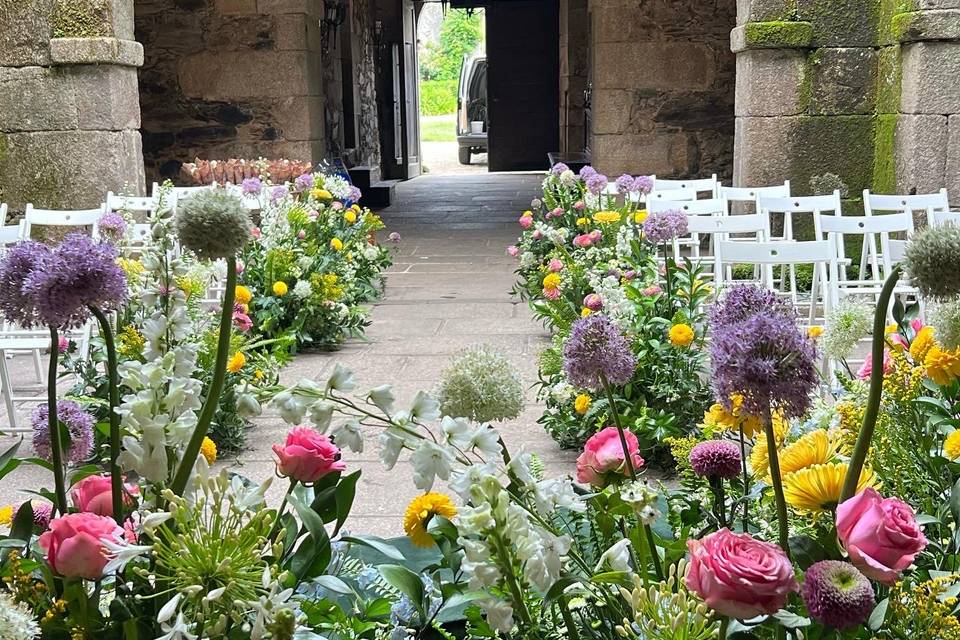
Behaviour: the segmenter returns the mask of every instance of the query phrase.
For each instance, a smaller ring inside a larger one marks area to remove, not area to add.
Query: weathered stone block
[[[948,133],[946,155],[945,184],[940,186],[947,186],[951,202],[955,203],[960,201],[960,115],[951,115],[948,119]]]
[[[70,68],[69,74],[73,82],[79,128],[89,130],[109,130],[140,129],[140,110],[137,71],[134,67],[112,66],[96,66],[84,65]]]
[[[797,0],[797,13],[800,20],[807,21],[813,25],[812,44],[816,46],[868,46],[877,43],[880,6],[876,0]]]
[[[10,132],[71,129],[78,127],[78,119],[74,96],[74,91],[71,77],[62,70],[39,67],[5,68],[0,66],[0,131]]]
[[[705,44],[689,42],[660,42],[637,41],[633,42],[596,44],[594,54],[594,86],[598,89],[618,89],[705,90],[713,83],[715,62],[712,49]]]
[[[941,10],[934,10],[918,11],[898,14],[893,17],[891,29],[894,37],[900,42],[911,42],[929,40],[960,40],[960,9],[945,9]]]
[[[118,132],[90,131],[62,131],[0,134],[0,184],[4,184],[4,197],[14,210],[22,210],[26,203],[31,202],[39,207],[64,209],[91,208],[99,205],[108,190],[143,193],[144,179],[140,132],[130,130]]]
[[[960,8],[960,0],[917,0],[917,7],[920,9],[937,9]]]
[[[54,38],[50,40],[50,54],[52,63],[62,65],[106,64],[139,67],[143,65],[144,53],[142,44],[132,40],[122,40],[110,37],[99,37],[95,38]]]
[[[810,46],[813,30],[812,25],[807,22],[774,21],[770,22],[749,22],[735,28],[731,31],[731,51],[738,52],[750,49],[789,48],[805,48]]]
[[[810,56],[809,65],[811,76],[811,102],[810,107],[811,113],[821,115],[854,114],[868,114],[874,111],[876,92],[877,55],[873,48],[820,48]]]
[[[633,92],[619,89],[611,90],[601,89],[594,91],[592,98],[592,124],[593,132],[600,135],[623,133],[626,129],[629,120],[629,116],[634,100]]]
[[[946,166],[946,157],[948,142],[948,120],[946,116],[934,115],[901,115],[898,120],[895,135],[895,152],[896,184],[898,193],[927,193],[934,192],[945,186]]]
[[[654,173],[663,177],[689,174],[688,136],[683,133],[658,132],[647,135],[593,135],[591,146],[593,156],[596,160],[595,164],[599,170],[610,175],[619,175],[623,173]]]
[[[274,17],[273,35],[276,49],[281,50],[298,50],[319,49],[319,29],[318,22],[304,14],[282,14]],[[316,40],[317,46],[312,46]]]
[[[178,74],[181,90],[185,96],[210,100],[229,100],[281,96],[317,95],[319,91],[312,81],[321,77],[317,71],[319,60],[300,51],[250,51],[241,58],[221,55],[214,52],[204,52],[184,57],[178,61]]]
[[[54,0],[38,0],[34,2],[0,2],[0,66],[22,66],[47,64],[49,60],[49,50],[50,28],[49,15]]]
[[[902,85],[901,108],[902,113],[927,114],[949,114],[960,113],[960,84],[957,80],[960,76],[960,43],[946,42],[917,42],[903,45]]]
[[[763,186],[781,183],[791,177],[789,151],[787,147],[792,131],[792,118],[737,117],[735,125],[734,148],[733,184],[739,186]]]
[[[275,123],[281,137],[287,140],[296,141],[313,140],[321,137],[323,124],[323,98],[315,96],[305,96],[303,97],[290,97],[280,98],[277,104],[272,111],[275,118]]]
[[[224,15],[233,14],[249,14],[258,12],[257,4],[257,0],[216,0],[215,5],[216,11]]]
[[[750,22],[762,22],[792,20],[795,16],[795,0],[737,0],[737,24],[741,25]]]
[[[802,100],[802,91],[804,80],[806,57],[802,51],[782,49],[744,51],[737,54],[736,69],[736,103],[735,112],[737,116],[764,116],[793,115],[801,113],[805,107]]]
[[[306,13],[315,15],[319,15],[323,13],[323,0],[257,0],[257,9],[259,13],[274,13],[278,14],[289,13]]]

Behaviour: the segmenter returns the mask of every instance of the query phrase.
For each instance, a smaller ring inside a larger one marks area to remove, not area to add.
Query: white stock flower
[[[534,499],[538,510],[542,516],[548,517],[559,508],[576,512],[585,512],[587,507],[585,502],[577,495],[569,478],[564,477],[544,480],[537,482],[534,487]]]
[[[448,483],[449,488],[457,494],[465,502],[469,501],[471,497],[470,488],[488,476],[495,476],[497,472],[496,466],[489,462],[484,463],[476,463],[464,468],[459,468],[451,473],[451,478]]]
[[[524,541],[517,545],[517,553],[524,561],[524,575],[543,592],[547,592],[560,576],[563,563],[562,557],[569,551],[572,541],[570,537],[566,535],[559,537],[545,531],[541,531],[536,535],[531,535]]]
[[[513,613],[513,609],[510,603],[493,598],[477,601],[486,614],[488,624],[495,630],[509,635],[514,626]]]
[[[615,543],[601,555],[594,571],[600,571],[606,564],[612,571],[632,572],[630,561],[630,541],[627,537]]]
[[[418,391],[410,409],[411,418],[426,421],[432,421],[440,418],[439,402],[429,394],[423,391]]]
[[[309,298],[312,294],[312,287],[310,282],[306,280],[299,280],[295,285],[292,292],[293,296],[301,300]]]
[[[464,551],[464,558],[461,564],[461,570],[470,577],[469,584],[470,589],[478,590],[484,588],[494,586],[501,577],[501,573],[496,564],[491,561],[490,548],[482,541],[471,540],[460,537],[459,541]]]
[[[361,426],[358,420],[352,419],[341,424],[334,428],[331,435],[337,446],[341,448],[348,448],[353,451],[359,453],[363,452],[364,445]]]
[[[327,388],[338,391],[345,392],[353,391],[357,387],[353,372],[340,363],[336,363],[334,370],[327,382]]]
[[[413,480],[416,487],[421,490],[428,491],[432,489],[436,477],[447,480],[450,474],[454,458],[448,449],[428,440],[424,440],[412,454],[410,460],[413,467]]]

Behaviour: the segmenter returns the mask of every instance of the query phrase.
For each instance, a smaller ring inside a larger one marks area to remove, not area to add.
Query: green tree
[[[468,16],[466,10],[453,9],[448,12],[441,27],[439,46],[435,47],[428,46],[421,62],[421,73],[424,79],[453,80],[459,77],[461,63],[464,55],[472,53],[483,39],[484,22],[480,11]]]

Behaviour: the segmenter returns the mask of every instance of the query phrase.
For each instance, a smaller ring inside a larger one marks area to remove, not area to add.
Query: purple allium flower
[[[573,325],[563,351],[564,361],[563,366],[570,383],[577,387],[594,390],[603,387],[601,378],[605,378],[611,385],[624,385],[632,379],[637,363],[624,334],[603,314],[592,314],[576,321]]]
[[[811,405],[810,393],[818,384],[815,343],[798,329],[793,318],[764,310],[756,313],[739,322],[714,330],[710,350],[714,395],[722,402],[728,403],[732,394],[739,393],[744,397],[744,410],[751,415],[763,415],[774,405],[789,418],[802,416]]]
[[[591,176],[597,174],[597,172],[591,165],[586,165],[581,168],[578,174],[581,180],[585,180]]]
[[[53,257],[44,263],[43,268],[33,270],[26,278],[22,288],[23,293],[30,297],[40,320],[48,326],[61,327],[79,326],[90,317],[89,306],[110,310],[120,306],[127,299],[127,281],[123,271],[116,263],[117,253],[115,247],[107,242],[97,242],[83,233],[71,233],[53,251]]]
[[[362,196],[362,192],[359,188],[355,186],[350,186],[348,193],[348,200],[354,203],[359,202]]]
[[[608,183],[608,179],[604,174],[594,173],[586,178],[585,183],[588,189],[592,194],[597,195],[602,194]]]
[[[294,193],[300,193],[308,190],[313,187],[314,181],[312,174],[306,173],[297,177],[294,182],[294,187],[293,189]]]
[[[793,318],[795,314],[791,307],[772,290],[756,285],[744,284],[735,286],[727,290],[726,294],[710,308],[710,329],[712,333],[730,325],[741,323],[750,316],[761,311],[780,314]]]
[[[650,193],[654,186],[654,181],[652,177],[648,176],[637,176],[634,181],[632,187],[632,191],[639,192],[645,195]]]
[[[275,203],[280,200],[286,197],[290,193],[287,187],[282,185],[273,187],[270,194],[270,199],[271,203]]]
[[[689,460],[691,467],[696,474],[706,477],[714,477],[726,479],[736,477],[740,471],[742,458],[739,448],[732,442],[721,440],[712,440],[699,443],[693,447],[689,455]]]
[[[624,174],[617,178],[615,182],[618,193],[623,194],[627,193],[633,189],[634,179],[630,174]]]
[[[123,238],[127,229],[127,224],[122,215],[112,211],[103,214],[100,218],[98,222],[100,233],[108,240],[112,242],[116,242]]]
[[[69,400],[60,400],[57,404],[57,415],[60,423],[65,425],[70,435],[69,447],[64,450],[64,459],[73,462],[79,462],[88,458],[93,448],[93,436],[94,418],[83,410],[77,402]],[[48,404],[43,404],[38,406],[31,417],[33,432],[32,442],[35,454],[46,461],[52,461],[52,452],[48,421],[49,415]]]
[[[54,259],[52,250],[46,245],[33,241],[24,241],[9,249],[0,264],[0,313],[9,321],[26,328],[36,327],[42,323],[34,298],[24,291],[24,285],[28,277],[35,271],[43,272]]]
[[[807,569],[801,591],[802,598],[811,617],[825,626],[841,630],[855,627],[864,623],[870,616],[875,606],[875,595],[869,580],[853,565],[847,562],[832,560],[824,560],[814,564]]]
[[[551,169],[551,173],[556,176],[558,176],[564,172],[569,170],[569,166],[564,163],[560,162],[554,165]]]
[[[668,210],[650,214],[643,223],[642,228],[644,234],[652,243],[657,244],[668,242],[687,233],[688,227],[687,217],[681,210]]]
[[[243,180],[242,183],[242,193],[245,195],[255,196],[260,194],[263,185],[260,179],[256,177],[251,177]]]

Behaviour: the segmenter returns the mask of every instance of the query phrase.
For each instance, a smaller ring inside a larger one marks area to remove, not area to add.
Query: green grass
[[[456,140],[456,118],[455,114],[447,114],[449,115],[431,116],[421,116],[420,122],[421,134],[421,140],[425,142],[451,142]]]
[[[420,85],[420,112],[424,115],[441,115],[455,112],[457,107],[458,79],[450,80],[421,80]]]

